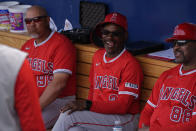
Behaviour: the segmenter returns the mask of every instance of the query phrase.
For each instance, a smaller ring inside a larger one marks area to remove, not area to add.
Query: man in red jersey
[[[91,70],[89,79],[91,84],[89,93],[88,100],[81,100],[75,101],[69,104],[62,109],[62,113],[54,126],[53,131],[66,130],[70,130],[79,131],[83,130],[96,131],[107,131],[112,130],[115,121],[120,121],[120,125],[123,127],[123,131],[132,131],[136,130],[138,124],[139,114],[139,94],[143,77],[142,71],[139,64],[133,56],[125,49],[124,45],[127,39],[127,22],[126,17],[118,13],[112,13],[107,15],[104,21],[95,27],[94,34],[101,39],[105,49],[101,49],[96,52],[93,57]]]
[[[22,47],[22,50],[29,53],[28,58],[31,67],[36,81],[36,86],[38,90],[40,99],[40,103],[43,117],[46,128],[51,128],[57,120],[59,113],[59,109],[63,106],[68,102],[75,100],[76,86],[76,79],[75,75],[76,67],[76,51],[74,47],[70,41],[64,36],[50,29],[49,24],[50,20],[48,15],[45,9],[39,6],[33,6],[27,10],[25,20],[28,32],[32,39],[28,40]]]
[[[0,113],[0,130],[5,131],[45,131],[45,129],[41,114],[41,111],[38,99],[37,90],[35,87],[36,86],[32,87],[35,83],[34,82],[33,75],[28,62],[28,61],[24,59],[26,58],[27,54],[16,49],[11,48],[7,46],[3,45],[0,44],[0,73],[1,71],[0,78]]]
[[[169,70],[164,72],[157,81],[152,91],[152,93],[141,115],[139,126],[140,130],[144,130],[157,131],[157,130],[161,131],[165,130],[170,131],[176,130],[181,131],[196,131],[196,105],[195,107],[196,101],[196,25],[191,23],[183,23],[176,26],[172,37],[166,40],[168,42],[172,42],[174,46],[173,48],[174,54],[176,58],[175,60],[179,65]]]

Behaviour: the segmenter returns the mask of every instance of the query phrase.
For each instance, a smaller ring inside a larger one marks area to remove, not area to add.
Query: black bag
[[[107,12],[107,8],[106,4],[102,3],[98,3],[82,1],[80,3],[80,24],[82,28],[78,28],[71,30],[66,31],[62,31],[61,34],[63,34],[67,36],[73,43],[90,43],[90,36],[91,32],[96,25],[101,22],[104,21],[105,16]]]

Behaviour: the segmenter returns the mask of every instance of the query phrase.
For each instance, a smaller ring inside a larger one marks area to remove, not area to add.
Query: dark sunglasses
[[[107,30],[103,30],[101,31],[102,35],[107,35],[112,34],[112,36],[117,37],[124,35],[123,34],[123,32],[121,31],[117,31],[111,32]]]
[[[46,17],[48,16],[36,16],[38,17],[30,18],[25,18],[25,20],[26,24],[30,24],[32,21],[36,23],[41,21],[41,19]]]
[[[183,46],[190,42],[193,42],[195,40],[177,40],[173,42],[173,46],[179,45],[177,46]]]

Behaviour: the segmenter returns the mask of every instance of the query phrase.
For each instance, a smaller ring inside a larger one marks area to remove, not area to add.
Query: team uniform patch
[[[132,83],[126,82],[125,85],[125,87],[129,88],[138,89],[138,86],[137,85]]]

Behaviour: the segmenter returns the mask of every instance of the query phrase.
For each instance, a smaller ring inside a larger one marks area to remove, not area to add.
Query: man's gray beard
[[[35,39],[39,37],[39,35],[37,34],[33,34],[29,33],[30,36]]]

